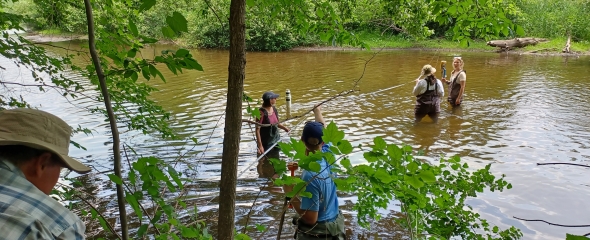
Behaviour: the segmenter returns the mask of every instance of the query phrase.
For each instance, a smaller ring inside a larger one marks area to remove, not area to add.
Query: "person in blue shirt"
[[[294,218],[294,222],[297,226],[296,239],[326,239],[341,240],[346,239],[344,222],[344,218],[339,210],[338,197],[336,191],[336,186],[332,178],[331,167],[325,159],[318,161],[323,171],[315,172],[304,170],[300,178],[309,184],[306,187],[306,191],[312,194],[312,198],[302,197],[295,197],[291,200],[291,204],[300,216]],[[325,144],[322,139],[325,124],[322,116],[320,106],[314,107],[315,122],[306,122],[301,138],[306,147],[306,156],[317,151],[330,152],[329,148],[329,144]],[[292,192],[293,186],[284,186],[284,192]],[[296,166],[297,163],[288,163],[292,166]]]

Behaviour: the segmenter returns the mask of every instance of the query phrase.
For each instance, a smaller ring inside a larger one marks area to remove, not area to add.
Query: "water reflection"
[[[438,125],[425,122],[414,126],[413,119],[414,98],[410,93],[417,74],[416,67],[451,59],[454,54],[442,52],[408,51],[380,52],[369,64],[359,84],[360,92],[335,99],[323,107],[326,120],[334,120],[354,146],[370,144],[377,135],[391,143],[408,144],[424,151],[423,160],[433,161],[443,155],[447,157],[458,155],[473,168],[492,163],[492,170],[496,175],[506,174],[514,189],[500,193],[486,193],[468,202],[492,223],[502,226],[514,225],[522,228],[526,239],[562,239],[566,232],[584,234],[577,229],[563,229],[540,223],[526,223],[514,220],[512,216],[543,219],[566,224],[588,224],[590,218],[582,203],[589,193],[585,169],[560,166],[536,166],[536,162],[562,162],[573,161],[584,164],[590,161],[590,88],[585,78],[590,58],[586,57],[575,58],[522,56],[491,53],[462,53],[469,76],[461,110],[452,111],[444,101]],[[164,141],[156,135],[148,136],[122,128],[123,140],[143,156],[154,155],[172,162],[178,161],[178,156],[185,156],[177,167],[195,179],[190,188],[189,201],[199,207],[199,214],[215,227],[222,144],[227,77],[228,52],[219,50],[196,50],[191,52],[204,68],[204,72],[188,72],[178,76],[170,75],[165,67],[160,68],[169,82],[150,81],[150,84],[161,89],[152,98],[174,114],[173,126],[182,138],[196,138],[197,144],[189,140]],[[250,96],[259,96],[265,91],[271,90],[282,94],[289,88],[293,97],[292,114],[299,115],[314,105],[350,88],[363,73],[365,61],[373,55],[367,52],[291,52],[278,53],[248,53],[245,89]],[[97,102],[86,98],[75,99],[72,105],[53,93],[39,94],[33,91],[23,95],[34,106],[52,112],[74,126],[80,125],[94,130],[93,136],[78,134],[72,139],[86,146],[88,150],[73,149],[71,154],[101,171],[109,170],[112,161],[108,126],[101,116],[90,115],[85,109],[101,105]],[[239,165],[238,199],[236,217],[240,230],[249,215],[251,222],[275,226],[262,239],[275,235],[283,196],[279,191],[270,191],[265,180],[257,178],[255,167],[256,146],[252,129],[244,124],[241,134]],[[109,216],[109,221],[116,221],[115,204],[110,198],[113,188],[102,175],[96,175],[86,183],[96,197],[91,199]],[[383,214],[393,214],[380,223],[376,223],[375,236],[351,226],[350,233],[360,239],[395,238],[397,232],[389,222],[395,217],[395,202]],[[5,59],[0,59],[3,78],[30,81],[30,73],[16,67]],[[291,136],[300,136],[300,122],[313,117],[309,116],[286,123],[293,131]],[[147,58],[170,46],[156,46],[141,53]],[[350,155],[353,164],[363,163],[362,152]],[[341,202],[345,209],[356,200],[352,195]],[[187,171],[185,163],[199,165],[198,172]],[[277,103],[280,114],[285,115],[284,98]],[[62,43],[66,47],[82,49],[78,42]],[[354,216],[350,210],[347,214],[347,222],[354,226]],[[89,226],[89,235],[96,233],[97,226]],[[289,235],[290,226],[285,225],[285,236]],[[89,59],[81,58],[76,61],[87,63]],[[71,74],[87,85],[86,80]],[[97,94],[90,89],[88,95]]]

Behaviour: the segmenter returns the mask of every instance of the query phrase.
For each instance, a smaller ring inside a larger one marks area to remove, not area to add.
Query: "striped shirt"
[[[76,239],[85,239],[85,225],[77,216],[58,202],[41,191],[35,186],[27,180],[21,170],[8,161],[0,160],[0,239],[18,240],[41,239]]]

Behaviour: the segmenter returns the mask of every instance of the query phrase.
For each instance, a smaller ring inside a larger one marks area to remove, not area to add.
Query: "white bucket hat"
[[[68,156],[70,141],[72,130],[68,124],[56,116],[46,112],[39,110],[24,108],[13,109],[0,111],[0,145],[21,145],[41,150],[46,150],[58,156],[61,161],[70,169],[78,173],[87,173],[91,171],[91,168]]]

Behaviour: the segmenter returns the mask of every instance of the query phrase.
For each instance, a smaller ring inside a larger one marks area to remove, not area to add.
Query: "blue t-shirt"
[[[330,176],[332,174],[329,165],[325,159],[318,161],[323,171],[314,179],[313,179],[318,173],[303,170],[301,178],[305,181],[310,183],[306,186],[306,191],[312,193],[312,198],[301,197],[301,209],[305,210],[316,211],[318,212],[318,222],[324,222],[336,218],[339,213],[338,206],[338,198],[336,192],[336,186]],[[329,152],[330,144],[324,144],[322,148],[322,152]],[[325,168],[329,169],[324,170]]]

